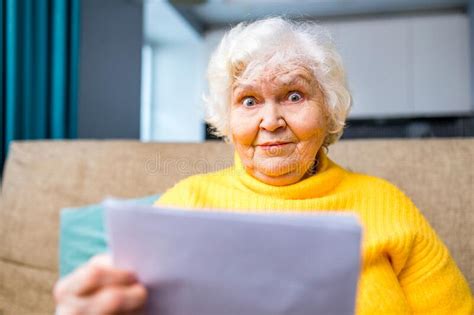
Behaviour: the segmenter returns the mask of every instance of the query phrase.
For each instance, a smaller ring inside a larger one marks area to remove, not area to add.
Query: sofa
[[[143,143],[136,141],[108,141],[33,141],[15,142],[11,144],[3,175],[0,204],[0,314],[53,314],[54,304],[51,293],[53,285],[58,278],[58,257],[59,215],[62,208],[79,206],[99,202],[106,196],[130,198],[162,193],[179,180],[196,173],[208,172],[229,166],[233,161],[233,147],[222,142],[188,143]],[[443,240],[473,289],[474,284],[474,240],[472,229],[474,222],[474,138],[464,139],[427,139],[407,140],[397,139],[365,140],[343,140],[329,148],[329,156],[339,164],[354,171],[366,173],[385,178],[400,187],[416,204]]]

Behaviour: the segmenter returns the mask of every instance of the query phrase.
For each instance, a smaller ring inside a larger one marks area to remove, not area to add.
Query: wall
[[[78,138],[140,138],[140,90],[141,60],[143,29],[143,21],[142,4],[138,1],[114,0],[82,0],[80,68],[78,121]]]
[[[153,117],[150,140],[166,142],[176,141],[183,142],[198,142],[204,139],[205,133],[203,121],[204,115],[202,97],[202,88],[204,81],[204,72],[201,54],[202,44],[198,42],[162,45],[153,51],[153,71],[155,75],[152,85],[151,92],[152,108],[150,117]]]
[[[333,34],[347,69],[350,86],[353,92],[354,104],[351,116],[359,118],[384,117],[395,117],[461,115],[472,111],[470,99],[470,77],[469,22],[466,14],[458,13],[447,13],[400,17],[384,19],[380,18],[332,23],[325,24]]]
[[[144,23],[145,37],[145,46],[143,52],[142,117],[141,140],[146,141],[175,142],[198,142],[205,139],[205,131],[203,121],[204,115],[202,97],[203,92],[205,65],[203,54],[204,40],[175,9],[170,3],[163,1],[147,1],[145,5],[145,19]]]

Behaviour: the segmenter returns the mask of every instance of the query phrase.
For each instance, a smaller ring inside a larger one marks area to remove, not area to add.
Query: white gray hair
[[[345,73],[340,55],[337,51],[330,35],[323,27],[313,22],[298,22],[279,17],[272,17],[249,23],[240,23],[225,34],[219,45],[211,56],[208,69],[209,94],[204,97],[206,109],[206,120],[213,128],[213,133],[218,136],[222,136],[229,142],[230,131],[230,110],[233,82],[249,67],[253,67],[256,61],[266,64],[277,62],[280,67],[286,63],[294,65],[295,61],[309,69],[318,83],[324,95],[325,104],[328,112],[328,133],[324,142],[324,147],[334,143],[341,137],[351,105],[351,95],[347,86]]]

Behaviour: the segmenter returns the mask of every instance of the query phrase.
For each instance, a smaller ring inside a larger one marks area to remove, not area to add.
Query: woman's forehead
[[[236,78],[233,85],[234,89],[238,87],[242,87],[250,85],[263,84],[265,83],[281,85],[290,85],[298,83],[313,84],[315,79],[311,71],[302,65],[287,65],[283,66],[273,66],[257,69],[250,69],[250,71],[247,69],[241,77]]]

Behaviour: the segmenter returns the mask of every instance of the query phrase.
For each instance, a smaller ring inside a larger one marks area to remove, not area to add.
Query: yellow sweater
[[[356,305],[357,314],[473,314],[473,301],[469,286],[444,245],[411,200],[393,185],[382,179],[348,171],[335,164],[323,154],[316,175],[312,176],[292,185],[278,187],[265,184],[254,178],[245,171],[239,158],[235,153],[235,166],[212,173],[192,176],[180,182],[168,191],[157,201],[156,205],[214,209],[221,211],[258,212],[280,211],[285,212],[300,211],[315,212],[323,210],[328,211],[354,212],[358,215],[364,227],[362,262],[362,271],[358,286],[358,293]]]

